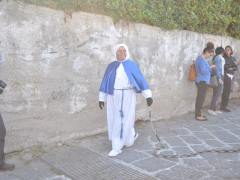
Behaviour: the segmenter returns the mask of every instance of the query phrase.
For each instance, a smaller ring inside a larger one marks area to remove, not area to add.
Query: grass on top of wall
[[[166,29],[178,29],[194,31],[196,32],[231,36],[240,40],[240,0],[21,0],[21,1],[41,6],[45,6],[50,8],[62,10],[67,12],[82,11],[99,14],[102,14],[110,16],[116,21],[120,19],[143,23],[160,27]]]

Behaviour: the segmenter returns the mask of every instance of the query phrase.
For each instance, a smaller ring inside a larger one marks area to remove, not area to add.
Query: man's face
[[[207,51],[205,54],[206,59],[207,59],[211,58],[214,54],[215,53],[209,52]]]
[[[233,51],[229,48],[226,48],[226,55],[230,57],[232,52]]]
[[[126,49],[125,48],[121,46],[122,47],[119,47],[116,54],[117,58],[118,61],[122,61],[125,60],[126,56]]]
[[[210,57],[213,57],[215,54],[213,50],[210,54]]]

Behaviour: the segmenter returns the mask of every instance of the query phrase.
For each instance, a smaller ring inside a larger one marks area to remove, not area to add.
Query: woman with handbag
[[[215,65],[210,66],[208,63],[208,59],[213,55],[214,51],[215,50],[209,47],[206,47],[203,51],[202,55],[197,57],[195,64],[197,75],[196,79],[197,93],[196,101],[195,106],[195,119],[200,121],[204,121],[208,119],[206,117],[202,115],[202,107],[205,100],[207,89],[208,86],[210,81],[211,75],[211,69],[215,67]]]

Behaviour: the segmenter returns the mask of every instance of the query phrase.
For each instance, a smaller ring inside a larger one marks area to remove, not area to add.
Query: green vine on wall
[[[142,23],[158,26],[162,28],[170,30],[173,29],[180,29],[193,31],[203,33],[231,36],[240,39],[240,0],[22,0],[22,1],[42,6],[45,6],[56,9],[60,9],[68,12],[79,11],[79,10],[83,11],[111,16],[116,21],[122,19]]]

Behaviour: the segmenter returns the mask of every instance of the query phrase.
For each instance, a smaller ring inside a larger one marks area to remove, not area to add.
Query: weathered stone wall
[[[168,118],[194,110],[196,89],[194,83],[187,81],[188,66],[202,50],[207,41],[211,41],[217,45],[233,45],[236,55],[240,55],[240,41],[232,38],[202,34],[186,31],[165,31],[159,28],[141,24],[122,22],[114,24],[111,18],[103,16],[79,12],[71,14],[64,14],[64,12],[41,7],[32,6],[12,1],[0,1],[0,48],[5,60],[0,67],[0,78],[7,82],[8,86],[4,94],[0,96],[0,107],[8,130],[7,143],[7,151],[21,148],[36,144],[65,140],[69,138],[83,136],[104,131],[106,126],[105,114],[98,109],[97,95],[100,82],[107,64],[114,60],[113,47],[119,43],[126,43],[129,47],[132,58],[138,62],[152,89],[154,98],[153,113],[154,119]],[[143,97],[138,96],[137,117],[143,120],[147,115],[147,109]],[[239,97],[239,88],[235,86],[235,95]]]

